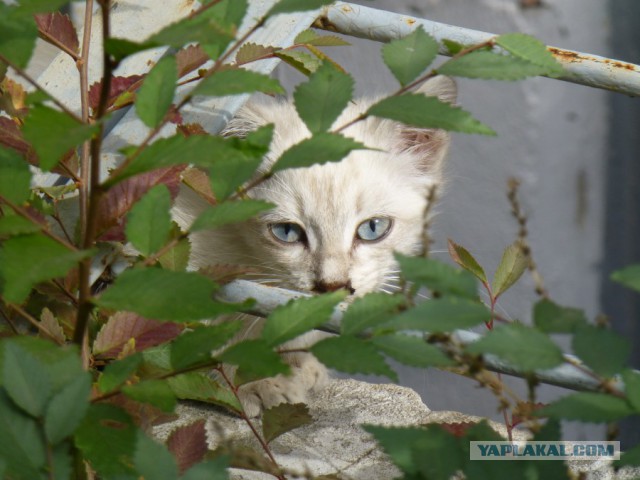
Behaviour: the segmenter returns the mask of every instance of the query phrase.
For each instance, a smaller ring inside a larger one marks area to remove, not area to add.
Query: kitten
[[[261,272],[254,280],[296,290],[320,293],[344,289],[354,296],[361,296],[369,292],[394,290],[398,271],[393,255],[394,250],[411,256],[421,250],[423,219],[429,187],[442,183],[442,170],[449,143],[449,136],[445,131],[410,127],[386,119],[370,118],[345,129],[344,134],[380,151],[362,150],[352,152],[340,162],[282,171],[250,191],[250,197],[271,202],[278,206],[255,220],[227,228],[193,234],[191,266],[195,269],[217,263],[245,265]],[[327,378],[326,370],[311,354],[289,354],[286,360],[292,367],[292,374],[249,383],[239,390],[246,413],[254,417],[263,409],[284,402],[304,402],[308,392],[320,388]],[[242,136],[262,125],[275,124],[274,138],[260,170],[265,170],[287,149],[310,135],[291,102],[270,99],[246,105],[228,125],[223,134]],[[415,91],[452,103],[456,96],[456,84],[448,77],[434,77]],[[195,193],[185,188],[178,198],[174,214],[183,226],[187,225],[202,208]],[[375,100],[360,99],[352,103],[335,123],[336,128],[367,109]],[[287,344],[287,348],[305,348],[322,336],[314,331]],[[261,327],[260,319],[247,322],[244,336],[255,337]]]

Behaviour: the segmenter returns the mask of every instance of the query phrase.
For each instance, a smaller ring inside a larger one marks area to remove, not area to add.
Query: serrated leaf
[[[192,272],[175,272],[153,268],[125,270],[115,281],[95,302],[101,307],[134,312],[146,317],[158,320],[182,322],[212,318],[220,314],[233,312],[237,309],[236,305],[217,303],[210,298],[216,286],[209,279]],[[182,301],[176,302],[176,297]]]
[[[343,315],[341,322],[341,334],[353,335],[386,322],[395,314],[399,311],[405,300],[402,296],[390,295],[380,292],[373,292],[362,297],[356,298]]]
[[[562,419],[567,420],[575,420],[590,423],[599,423],[615,421],[630,415],[634,412],[630,405],[623,399],[602,393],[586,392],[579,392],[564,397],[537,411],[536,415]]]
[[[275,205],[265,201],[248,199],[246,200],[223,203],[208,208],[199,215],[190,227],[191,232],[207,229],[214,229],[231,224],[244,222],[255,217],[259,214],[275,207]]]
[[[564,358],[560,349],[548,336],[534,328],[528,327],[519,323],[512,323],[505,325],[499,325],[479,340],[467,345],[466,350],[471,353],[492,354],[497,356],[509,363],[520,368],[525,371],[532,371],[549,369],[564,363]]]
[[[341,161],[345,157],[353,150],[364,149],[368,149],[365,145],[350,138],[334,133],[317,133],[312,137],[304,140],[285,151],[275,163],[272,168],[272,172],[275,172],[290,168],[302,168],[324,163]]]
[[[174,458],[163,444],[157,442],[148,437],[143,432],[138,432],[135,449],[133,457],[135,467],[138,474],[147,479],[170,480],[178,479],[178,467]]]
[[[91,375],[87,372],[83,372],[83,374],[77,377],[52,398],[47,406],[46,410],[44,426],[45,432],[51,445],[57,444],[72,434],[80,424],[89,406],[89,400],[91,389]]]
[[[448,332],[472,327],[490,321],[491,313],[483,304],[462,298],[444,297],[423,302],[415,307],[400,314],[382,326],[384,328],[390,328],[396,330],[418,330],[428,332]]]
[[[315,72],[311,74],[308,81],[299,85],[295,90],[293,97],[297,112],[312,133],[324,132],[329,129],[351,100],[353,95],[354,81],[349,75],[340,71],[328,62],[324,62]]]
[[[438,69],[438,73],[444,75],[472,78],[485,79],[491,79],[509,81],[520,80],[532,76],[543,75],[547,72],[546,68],[540,66],[517,57],[486,51],[472,51],[465,55],[451,59],[443,64]]]
[[[457,269],[449,265],[437,260],[426,258],[410,257],[399,254],[394,255],[401,269],[403,276],[409,281],[444,295],[450,295],[472,299],[477,299],[478,295],[476,281],[470,273],[464,270]]]
[[[242,408],[237,398],[229,389],[222,386],[207,374],[201,373],[193,372],[168,378],[168,383],[175,395],[180,399],[196,400],[221,406],[237,413],[241,412]]]
[[[229,458],[226,456],[219,456],[214,459],[203,462],[193,466],[181,477],[181,480],[229,480],[229,474],[226,470],[230,467],[229,462]]]
[[[275,48],[271,46],[266,46],[250,42],[249,42],[242,45],[238,50],[236,54],[236,64],[243,65],[247,63],[270,56],[275,50]]]
[[[84,457],[101,476],[130,476],[134,474],[133,467],[133,456],[136,444],[137,431],[130,417],[122,410],[111,405],[98,403],[90,406],[87,414],[75,434],[75,445],[82,453]]]
[[[167,242],[172,225],[170,212],[171,204],[171,197],[169,191],[165,185],[157,185],[148,191],[133,207],[127,217],[127,222],[125,231],[127,238],[136,249],[144,256],[148,256],[157,251]]]
[[[188,239],[186,238],[181,240],[172,248],[158,258],[158,260],[161,266],[166,269],[176,271],[186,271],[188,266],[191,252],[191,245]]]
[[[438,43],[429,35],[424,30],[422,26],[418,26],[415,30],[408,35],[399,39],[393,40],[382,47],[382,57],[385,63],[402,86],[405,86],[418,78],[436,58],[438,51]]]
[[[273,6],[269,11],[266,16],[273,16],[277,14],[314,10],[318,9],[333,2],[333,0],[281,0]]]
[[[37,224],[17,215],[6,215],[0,218],[0,237],[6,237],[37,232],[43,227]]]
[[[377,346],[380,350],[394,359],[405,365],[421,367],[436,367],[449,366],[455,363],[446,356],[441,350],[434,346],[426,343],[423,339],[419,337],[400,334],[392,334],[372,338],[372,343]]]
[[[172,432],[167,441],[168,450],[172,453],[176,460],[179,472],[183,473],[195,464],[203,460],[208,450],[208,446],[204,419],[200,419],[188,425],[182,426],[177,428]]]
[[[69,16],[58,12],[35,15],[36,24],[41,33],[47,41],[53,40],[59,44],[63,45],[72,52],[78,52],[79,48],[79,43],[77,33]]]
[[[174,97],[178,75],[176,60],[174,56],[168,56],[163,58],[149,71],[144,80],[136,95],[135,104],[137,114],[144,124],[153,129],[160,124],[168,112]]]
[[[267,75],[252,71],[238,68],[219,71],[203,79],[193,91],[192,95],[213,96],[220,97],[230,95],[235,95],[247,93],[261,92],[272,95],[285,93],[278,80],[272,78]]]
[[[178,51],[175,56],[178,73],[178,77],[181,77],[193,71],[201,66],[209,60],[208,56],[201,46],[197,45],[190,45]]]
[[[150,404],[158,408],[164,412],[173,412],[177,402],[176,397],[166,380],[146,380],[136,384],[126,385],[122,388],[122,392],[130,398],[138,402]]]
[[[176,339],[171,345],[171,364],[174,370],[180,370],[204,362],[211,361],[211,355],[212,351],[223,346],[237,334],[242,327],[241,321],[230,321],[216,325],[198,328],[192,331],[185,333]]]
[[[572,333],[581,326],[586,324],[587,320],[584,311],[574,308],[562,307],[547,299],[543,299],[536,303],[534,307],[533,318],[534,325],[541,330],[548,333]]]
[[[488,284],[487,278],[483,268],[466,248],[454,242],[450,239],[448,239],[448,250],[451,257],[458,265],[470,272],[483,283]]]
[[[39,332],[39,336],[43,336],[46,338],[50,337],[61,345],[65,343],[66,337],[63,329],[59,321],[49,309],[45,307],[42,311],[40,318],[40,324],[46,329],[47,333]]]
[[[313,354],[320,361],[328,367],[342,372],[381,375],[385,376],[397,382],[397,374],[389,367],[384,358],[373,344],[352,336],[343,335],[325,339],[313,345],[310,349]]]
[[[318,35],[317,32],[311,29],[307,29],[299,33],[294,40],[293,44],[304,44],[316,46],[347,46],[351,44],[336,35]]]
[[[462,469],[466,462],[467,456],[461,447],[457,438],[450,434],[438,425],[428,425],[425,431],[424,437],[419,441],[411,445],[411,457],[420,474],[419,478],[449,479],[458,471]]]
[[[403,94],[403,95],[386,98],[370,107],[367,114],[398,121],[410,125],[423,128],[438,128],[466,133],[475,133],[489,135],[496,135],[493,130],[472,117],[469,113],[448,103],[442,101],[435,97],[429,97],[419,94]]]
[[[295,429],[313,422],[313,418],[310,414],[307,406],[301,403],[295,404],[282,403],[264,411],[262,418],[262,424],[263,436],[266,442],[269,443],[283,434]]]
[[[21,204],[27,201],[30,195],[30,190],[31,174],[28,163],[15,152],[4,147],[0,146],[0,195],[10,201],[17,204]]]
[[[500,263],[497,268],[492,284],[492,292],[495,299],[511,287],[522,275],[526,270],[528,265],[528,261],[519,242],[515,243],[507,247],[503,253]]]
[[[67,114],[39,104],[31,108],[23,127],[24,138],[32,145],[38,157],[40,167],[44,170],[48,171],[55,167],[65,154],[88,140],[99,131],[97,125],[89,125],[78,122]]]
[[[68,443],[62,443],[53,449],[52,454],[52,465],[51,469],[55,474],[56,478],[66,479],[71,478],[73,470],[73,460]]]
[[[628,400],[630,404],[636,411],[640,412],[640,373],[634,370],[626,370],[622,373],[622,377],[624,382],[624,387],[625,395]]]
[[[35,418],[43,414],[44,408],[52,393],[52,385],[44,366],[40,361],[19,346],[12,342],[6,342],[4,349],[4,357],[2,373],[2,383],[7,393],[19,408]]]
[[[0,251],[0,276],[4,281],[2,288],[2,295],[7,302],[22,303],[27,297],[32,287],[41,282],[63,276],[81,260],[91,255],[92,251],[72,251],[51,239],[40,234],[31,234],[18,237],[14,237],[4,242]]]
[[[631,352],[631,345],[628,339],[609,329],[590,325],[581,325],[576,331],[572,341],[572,348],[575,355],[576,355],[595,372],[605,377],[611,377],[616,374],[621,372],[629,359]]]
[[[298,50],[291,50],[289,51],[278,51],[274,52],[274,55],[300,72],[305,75],[308,76],[319,68],[322,62],[318,57]]]
[[[107,365],[98,380],[97,385],[99,389],[102,393],[108,393],[119,387],[129,379],[142,363],[143,357],[138,353],[113,362]]]
[[[546,70],[545,75],[556,76],[562,74],[563,70],[562,66],[558,63],[554,57],[544,44],[532,36],[520,33],[511,33],[501,35],[495,38],[495,43],[511,53],[513,55],[534,64],[538,65]]]
[[[640,292],[640,264],[632,265],[622,269],[616,271],[611,274],[611,279],[627,287],[635,290]]]
[[[128,93],[132,94],[141,84],[145,77],[144,75],[132,75],[124,77],[116,76],[111,79],[107,105],[114,105],[119,98],[121,100],[117,103],[122,103],[122,96]],[[92,84],[89,89],[88,98],[89,105],[91,109],[96,110],[98,107],[103,86],[103,80],[101,80]],[[128,103],[133,103],[132,101]]]
[[[283,362],[280,356],[264,340],[246,340],[232,346],[223,352],[220,357],[224,362],[236,365],[242,370],[242,375],[245,382],[254,380],[258,378],[271,377],[280,374],[287,374],[290,370],[289,365]],[[236,386],[240,383],[236,381]]]
[[[29,61],[34,50],[38,34],[38,31],[34,21],[29,15],[19,15],[15,13],[17,9],[1,3],[0,8],[0,54],[21,68],[25,68]]]
[[[337,304],[346,298],[347,291],[337,291],[331,293],[305,298],[301,298],[291,301],[287,304],[276,308],[266,320],[262,333],[262,339],[270,346],[277,346],[327,322]]]
[[[465,48],[466,47],[462,44],[448,39],[443,39],[442,42],[447,49],[449,55],[453,56],[457,54]]]

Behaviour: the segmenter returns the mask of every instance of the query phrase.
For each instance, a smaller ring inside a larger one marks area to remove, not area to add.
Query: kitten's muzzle
[[[352,286],[350,281],[345,283],[339,282],[329,282],[319,281],[314,283],[312,290],[315,293],[325,293],[332,292],[343,289],[348,291],[351,295],[355,294],[355,290]]]

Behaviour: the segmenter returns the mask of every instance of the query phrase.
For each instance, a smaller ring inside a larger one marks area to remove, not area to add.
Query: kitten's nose
[[[355,293],[355,289],[352,288],[350,280],[346,283],[340,282],[332,282],[316,281],[312,290],[316,293],[322,293],[333,292],[342,289],[349,291],[349,293],[353,295]]]

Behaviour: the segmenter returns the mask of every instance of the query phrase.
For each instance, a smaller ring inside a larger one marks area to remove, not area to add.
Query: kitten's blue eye
[[[294,243],[303,241],[304,237],[304,230],[299,225],[292,223],[278,223],[276,224],[271,224],[269,227],[272,234],[275,238],[283,242],[288,243]]]
[[[382,239],[391,229],[392,221],[390,218],[382,217],[375,217],[366,220],[359,225],[357,229],[357,237],[361,240],[370,242]]]

